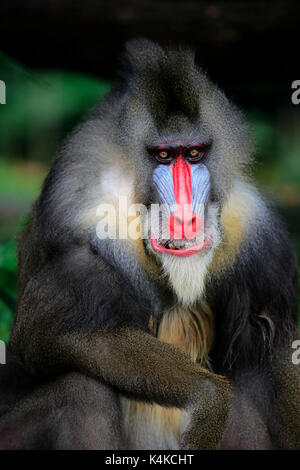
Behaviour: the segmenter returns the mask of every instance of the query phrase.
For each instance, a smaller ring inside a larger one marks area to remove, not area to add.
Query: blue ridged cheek
[[[153,182],[159,196],[160,203],[174,208],[176,204],[174,193],[174,186],[173,182],[171,166],[165,165],[159,165],[155,170],[153,174]]]
[[[199,213],[199,209],[204,208],[206,205],[209,197],[210,187],[210,174],[206,166],[200,162],[196,164],[191,164],[192,205],[192,209],[195,214]],[[174,194],[174,187],[171,166],[165,165],[159,165],[155,170],[153,174],[153,182],[159,197],[160,203],[166,205],[174,211],[176,206],[176,202]]]
[[[210,174],[206,166],[201,163],[196,164],[192,164],[191,167],[192,192],[192,209],[195,214],[199,213],[199,207],[204,209],[207,204],[209,196],[210,188]]]

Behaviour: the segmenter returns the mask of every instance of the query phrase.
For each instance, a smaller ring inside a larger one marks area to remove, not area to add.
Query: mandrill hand
[[[202,388],[198,404],[191,409],[191,419],[187,429],[183,434],[181,438],[181,448],[185,450],[210,450],[217,449],[224,433],[230,408],[231,390],[229,383],[226,379],[220,376],[214,376],[213,380],[208,379],[202,384],[206,391]]]

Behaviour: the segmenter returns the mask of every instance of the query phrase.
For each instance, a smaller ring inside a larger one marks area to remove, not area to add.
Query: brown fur
[[[193,361],[208,366],[208,355],[213,342],[214,334],[214,321],[212,312],[206,303],[204,302],[197,308],[192,308],[184,309],[179,303],[169,310],[165,312],[159,325],[152,316],[149,326],[155,336],[164,342],[175,345],[181,350],[191,357]],[[153,404],[142,403],[124,399],[122,404],[125,420],[125,432],[127,435],[127,439],[132,439],[132,427],[137,425],[138,429],[136,435],[139,440],[138,446],[149,448],[149,435],[154,433],[158,438],[158,442],[166,442],[170,447],[170,443],[178,442],[181,434],[188,423],[188,417],[183,411],[176,408],[168,408]],[[155,448],[155,439],[150,445]],[[140,423],[144,424],[139,428]]]
[[[216,250],[212,263],[210,267],[210,271],[219,275],[228,267],[233,265],[236,258],[240,251],[241,245],[245,237],[249,230],[249,225],[252,217],[254,219],[256,201],[254,201],[254,192],[249,190],[248,186],[240,183],[237,186],[233,188],[221,210],[220,219],[220,224],[222,229],[223,237],[222,243],[220,245]]]

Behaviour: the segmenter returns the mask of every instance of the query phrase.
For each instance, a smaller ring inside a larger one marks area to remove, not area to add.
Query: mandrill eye
[[[194,157],[198,157],[199,155],[199,151],[195,149],[194,149],[190,151],[190,156],[194,158]]]
[[[168,164],[172,161],[172,156],[171,151],[163,150],[162,150],[158,152],[160,153],[156,153],[155,157],[158,162]]]
[[[200,149],[194,148],[188,151],[188,153],[187,157],[190,163],[197,162],[201,159],[202,159],[205,154],[205,149],[204,147]]]
[[[167,158],[168,156],[168,152],[166,151],[162,151],[159,153],[159,157],[163,159]]]

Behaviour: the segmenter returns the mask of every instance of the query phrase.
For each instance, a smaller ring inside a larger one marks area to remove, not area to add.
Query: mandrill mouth
[[[162,252],[177,256],[186,257],[201,253],[207,251],[212,245],[212,235],[209,235],[202,243],[196,244],[192,244],[190,239],[188,242],[184,240],[175,240],[177,241],[169,240],[163,240],[159,241],[153,236],[151,240],[151,244],[153,249],[157,252]]]

